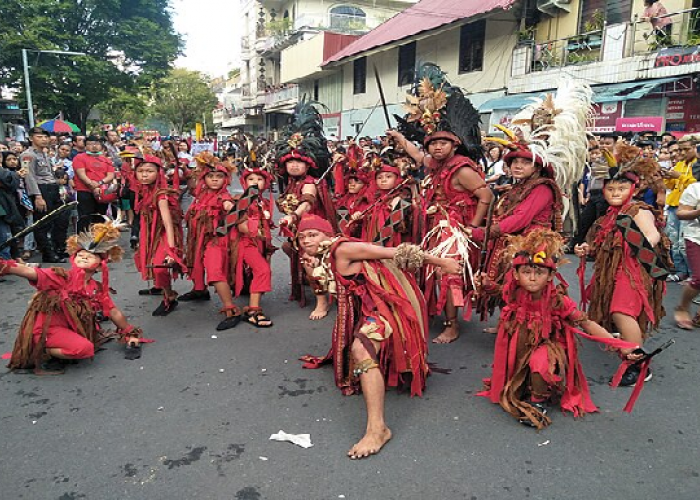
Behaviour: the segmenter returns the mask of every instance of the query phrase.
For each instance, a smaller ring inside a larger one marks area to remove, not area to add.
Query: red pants
[[[194,272],[191,277],[194,285],[194,290],[204,290],[206,286],[218,282],[228,282],[227,269],[228,265],[227,261],[228,259],[226,246],[213,242],[205,246],[203,258],[203,267]]]
[[[153,268],[154,282],[154,287],[163,289],[171,287],[172,280],[169,268]],[[165,243],[161,240],[155,250],[152,265],[163,265],[168,254],[167,251],[167,243]]]
[[[554,385],[562,379],[558,376],[549,372],[549,362],[548,349],[546,345],[541,345],[535,349],[530,358],[529,365],[531,372],[541,375],[545,382],[550,386]]]
[[[46,348],[57,348],[61,349],[63,355],[75,359],[81,359],[92,358],[94,355],[94,344],[76,332],[68,328],[59,326],[50,326],[48,330],[45,344]],[[34,329],[33,336],[34,345],[38,343],[41,337],[41,330]]]
[[[634,288],[626,271],[621,265],[615,275],[615,281],[613,294],[610,307],[610,313],[620,313],[635,318],[639,317],[643,309],[644,304],[640,296],[640,291]],[[641,293],[647,293],[643,289]]]
[[[252,271],[253,278],[250,287],[250,293],[263,293],[271,291],[271,270],[270,263],[261,254],[256,243],[247,238],[242,238],[239,243],[238,252],[239,261],[237,266],[236,287],[236,295],[239,294],[243,284],[243,265],[248,266]]]

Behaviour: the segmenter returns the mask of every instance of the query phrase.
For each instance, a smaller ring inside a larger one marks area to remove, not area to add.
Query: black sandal
[[[256,308],[247,307],[244,311],[245,321],[257,328],[271,328],[274,324],[271,319],[265,316],[261,307],[254,307]],[[260,324],[261,320],[263,322],[270,322],[266,325]]]
[[[126,346],[124,358],[128,360],[135,360],[141,358],[141,347],[140,343],[133,342],[129,342]]]
[[[242,318],[241,311],[239,307],[235,305],[231,306],[225,307],[220,310],[221,313],[226,314],[226,317],[217,325],[216,330],[221,331],[234,328],[239,324]],[[232,312],[232,316],[228,316],[228,312]]]
[[[166,316],[172,312],[178,305],[178,301],[175,299],[168,301],[163,300],[152,314],[152,316]]]
[[[162,289],[154,287],[147,289],[142,289],[138,291],[138,295],[145,296],[151,295],[152,296],[160,295],[163,294]]]

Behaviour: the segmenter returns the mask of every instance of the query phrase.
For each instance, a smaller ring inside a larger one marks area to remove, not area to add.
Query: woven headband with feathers
[[[74,255],[81,250],[85,250],[95,254],[108,254],[110,261],[115,262],[120,261],[123,254],[123,249],[119,246],[119,242],[121,231],[121,226],[106,218],[104,223],[100,223],[92,224],[88,230],[72,236],[67,239],[66,246],[67,250],[70,255]]]
[[[551,259],[556,263],[561,264],[567,262],[563,260],[564,252],[564,239],[559,233],[550,230],[543,229],[533,231],[523,236],[512,236],[507,239],[507,247],[506,251],[511,260],[518,254],[526,254],[532,258],[533,263],[537,264],[537,257],[539,256],[544,260]]]
[[[480,115],[459,87],[451,85],[440,67],[432,63],[424,63],[416,69],[413,86],[406,98],[405,106],[407,113],[404,118],[394,115],[398,124],[398,130],[410,141],[418,141],[423,145],[425,138],[442,131],[454,134],[461,142],[457,152],[468,156],[475,161],[480,160],[481,150]]]
[[[589,85],[570,79],[561,80],[555,94],[549,94],[544,98],[533,98],[533,102],[519,111],[512,121],[513,129],[517,128],[517,132],[499,125],[495,127],[506,134],[506,139],[491,137],[485,138],[499,143],[511,150],[527,149],[545,165],[552,168],[555,180],[562,189],[568,189],[582,178],[588,151],[588,142],[586,132],[586,125],[592,115],[591,101],[593,93]]]

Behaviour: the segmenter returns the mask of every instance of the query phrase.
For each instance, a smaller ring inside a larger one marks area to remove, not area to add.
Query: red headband
[[[330,222],[323,218],[315,215],[307,215],[303,217],[299,223],[297,232],[301,232],[309,230],[317,230],[330,236],[334,235],[334,232]]]

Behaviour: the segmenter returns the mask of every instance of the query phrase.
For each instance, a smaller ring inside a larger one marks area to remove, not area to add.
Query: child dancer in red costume
[[[209,152],[205,152],[196,157],[198,168],[197,174],[198,178],[194,193],[194,200],[186,215],[187,234],[186,255],[189,277],[193,282],[193,289],[178,298],[182,301],[195,301],[210,300],[210,295],[207,286],[213,285],[223,305],[221,311],[226,317],[215,327],[220,332],[234,327],[240,322],[241,316],[240,310],[234,303],[231,288],[229,284],[230,251],[228,235],[219,236],[216,231],[225,216],[234,206],[233,200],[227,189],[233,167],[220,161]]]
[[[586,290],[584,299],[591,301],[588,311],[590,317],[609,329],[616,328],[623,340],[641,345],[651,329],[657,328],[665,312],[663,306],[663,296],[665,292],[665,276],[655,276],[653,269],[670,268],[669,243],[660,228],[662,224],[661,214],[650,206],[634,199],[643,180],[652,178],[659,167],[655,160],[639,159],[605,182],[603,194],[610,207],[605,215],[597,220],[587,236],[588,242],[575,247],[575,254],[582,258],[592,254],[595,258],[594,273]],[[613,380],[623,386],[634,386],[640,379],[647,382],[651,377],[651,371],[632,364],[621,379]],[[648,248],[641,248],[640,242],[646,244]]]
[[[120,260],[124,251],[118,245],[120,234],[119,226],[101,223],[93,225],[90,230],[69,238],[67,242],[67,249],[70,254],[71,269],[59,268],[43,269],[33,268],[0,259],[0,276],[9,274],[26,278],[37,291],[30,303],[19,332],[8,367],[12,369],[33,369],[37,375],[55,375],[64,373],[61,360],[75,360],[92,358],[101,340],[98,323],[96,317],[98,312],[108,316],[118,328],[122,341],[127,343],[127,359],[135,359],[141,356],[139,340],[141,330],[132,326],[110,298],[107,262]],[[102,282],[94,281],[94,274],[102,272]]]
[[[618,351],[629,360],[638,359],[638,355],[632,353],[638,344],[615,339],[609,332],[577,309],[573,300],[566,295],[565,283],[556,287],[554,280],[555,275],[562,281],[557,272],[557,262],[561,255],[562,240],[559,234],[550,230],[538,229],[520,237],[511,237],[506,251],[512,258],[512,266],[507,274],[503,289],[504,306],[500,317],[495,348],[492,377],[486,381],[486,390],[478,394],[487,397],[524,424],[542,429],[551,423],[546,406],[554,395],[559,395],[561,410],[571,412],[577,417],[597,410],[591,399],[586,378],[578,358],[578,335],[603,343]]]
[[[178,305],[178,294],[172,288],[172,274],[177,275],[179,266],[181,272],[185,267],[181,257],[181,249],[183,245],[183,237],[181,223],[182,215],[180,210],[177,191],[168,187],[161,160],[156,156],[145,155],[143,160],[135,168],[136,191],[137,195],[136,212],[140,214],[140,228],[139,243],[134,255],[136,266],[144,280],[154,280],[155,287],[163,291],[163,300],[153,313],[153,316],[166,316]]]
[[[402,181],[400,168],[386,163],[381,163],[375,172],[376,200],[371,209],[365,216],[365,223],[363,227],[362,239],[367,242],[377,243],[387,247],[395,247],[404,242],[413,242],[417,240],[417,234],[414,238],[414,225],[417,221],[413,205],[411,201],[404,192],[397,188]],[[357,221],[361,216],[360,212],[355,212],[351,218]],[[392,221],[392,216],[398,213],[402,214],[396,222]],[[391,230],[387,229],[391,225]]]
[[[244,268],[248,268],[253,277],[249,286],[250,297],[248,306],[244,308],[243,318],[249,323],[259,328],[270,328],[274,323],[264,314],[260,303],[263,294],[271,291],[271,272],[270,259],[276,248],[272,245],[271,236],[272,223],[271,218],[272,210],[271,201],[262,196],[264,192],[270,189],[272,177],[267,171],[257,167],[244,169],[242,175],[243,185],[247,188],[256,187],[259,193],[255,202],[248,207],[246,217],[238,224],[236,234],[232,237],[236,238],[237,252],[238,257],[235,263],[235,292],[238,297],[243,289],[244,281]]]

